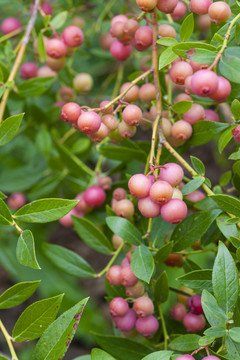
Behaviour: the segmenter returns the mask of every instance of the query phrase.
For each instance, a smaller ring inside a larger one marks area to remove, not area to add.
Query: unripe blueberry
[[[19,192],[14,192],[16,193],[13,193],[9,196],[7,201],[8,205],[11,209],[16,210],[22,207],[26,202],[26,198],[24,194]]]
[[[136,20],[132,19],[128,19],[124,24],[124,32],[131,37],[133,37],[134,36],[136,32],[139,27],[139,23]]]
[[[71,21],[71,25],[72,25],[76,26],[80,28],[84,28],[85,24],[85,21],[83,17],[79,16],[75,16]]]
[[[138,6],[140,9],[141,10],[145,12],[149,12],[153,10],[156,6],[157,4],[157,0],[136,0],[136,2]]]
[[[204,69],[207,69],[209,65],[210,64],[207,64],[195,62],[191,60],[190,63],[191,66],[194,72]]]
[[[103,50],[108,51],[109,51],[111,46],[114,41],[114,39],[111,35],[110,33],[105,33],[101,35],[100,40],[100,44]]]
[[[120,61],[124,61],[125,60],[131,55],[132,50],[132,46],[130,45],[126,45],[122,44],[119,40],[115,40],[112,44],[110,48],[111,55],[116,59]]]
[[[106,198],[106,194],[105,192],[101,187],[97,186],[89,186],[84,193],[84,199],[88,206],[95,208],[99,207],[105,202]]]
[[[112,243],[115,250],[117,250],[119,247],[124,241],[121,237],[116,234],[113,234],[112,239]]]
[[[163,219],[167,222],[174,224],[181,222],[187,215],[187,206],[184,202],[184,201],[177,199],[171,199],[166,203],[162,205],[161,210],[161,215]]]
[[[144,286],[144,284],[140,281],[138,281],[134,286],[130,287],[126,287],[126,294],[128,297],[137,298],[143,295],[145,291]]]
[[[185,196],[186,198],[187,199],[195,203],[205,198],[206,197],[204,193],[202,191],[198,190],[195,191],[190,193]]]
[[[231,85],[229,81],[223,77],[219,75],[218,80],[218,87],[216,91],[213,95],[210,96],[211,99],[219,103],[222,102],[224,102],[230,94],[231,92]]]
[[[190,312],[197,315],[203,314],[203,311],[201,303],[201,296],[197,294],[188,298],[187,302],[187,306]]]
[[[192,101],[192,97],[190,95],[183,93],[181,93],[175,98],[174,103],[182,101]]]
[[[115,22],[113,26],[111,27],[110,32],[112,36],[112,37],[116,37],[120,42],[125,43],[129,43],[131,39],[131,37],[126,34],[124,30],[124,27],[125,23],[118,21],[119,22]]]
[[[116,22],[120,22],[119,21],[124,23],[128,20],[127,16],[126,16],[122,14],[119,15],[115,16],[114,16],[111,21],[111,26],[113,26]]]
[[[183,200],[183,196],[181,190],[177,189],[179,188],[174,188],[173,191],[172,199],[178,199]]]
[[[154,310],[154,306],[152,301],[149,297],[145,296],[143,296],[136,299],[133,304],[133,308],[137,315],[137,316],[142,318],[147,317],[153,314]]]
[[[76,75],[73,80],[73,86],[76,91],[80,93],[86,93],[90,91],[92,89],[93,85],[93,79],[91,75],[87,73],[80,73]]]
[[[180,290],[188,294],[189,294],[189,296],[179,293],[177,293],[177,298],[178,302],[179,302],[186,306],[188,297],[192,295],[193,295],[194,292],[191,289],[184,286],[183,286],[178,290]]]
[[[193,356],[186,354],[178,356],[175,360],[195,360]]]
[[[133,137],[136,133],[136,126],[132,126],[127,124],[125,121],[121,121],[118,125],[118,131],[120,136],[124,138],[129,138]]]
[[[175,122],[173,126],[172,127],[172,136],[177,139],[187,140],[188,139],[192,136],[192,127],[188,122],[183,120],[178,120],[180,121]]]
[[[158,0],[157,5],[157,7],[160,11],[169,14],[167,13],[172,13],[176,7],[178,2],[178,0]]]
[[[38,69],[36,64],[32,62],[25,62],[27,63],[23,63],[20,68],[20,77],[24,79],[28,79],[33,78],[37,76],[37,73]]]
[[[189,76],[185,79],[184,87],[185,93],[189,95],[190,94],[194,91],[192,91],[191,83],[192,77],[193,75]]]
[[[116,203],[115,210],[116,215],[122,217],[129,219],[130,218],[133,216],[135,211],[133,203],[129,200],[128,199],[124,199],[122,200],[121,200]]]
[[[84,199],[84,193],[81,193],[79,194],[74,198],[78,200],[78,203],[75,208],[80,212],[82,213],[86,213],[90,211],[91,209],[87,204]]]
[[[170,137],[172,133],[172,125],[170,121],[166,118],[163,117],[162,120],[162,129],[163,133],[166,138]]]
[[[107,100],[103,100],[102,102],[101,100],[100,107],[100,108],[104,109],[100,111],[105,115],[110,114],[112,114],[114,109],[113,105],[111,105],[105,109],[105,105],[106,107],[109,103],[109,101]]]
[[[40,68],[39,67],[37,74],[38,77],[56,77],[57,75],[57,73],[48,66],[44,66]]]
[[[238,125],[238,126],[233,129],[232,128],[232,133],[234,141],[237,143],[239,143],[240,141],[240,125]]]
[[[136,316],[135,312],[131,309],[130,308],[128,312],[125,316],[119,317],[114,317],[114,321],[117,328],[121,331],[130,331],[134,329],[136,322]]]
[[[173,26],[166,24],[162,24],[160,25],[159,26],[159,33],[160,37],[167,37],[174,38],[175,40],[176,36],[176,31]]]
[[[185,80],[187,77],[192,75],[193,73],[192,67],[186,62],[184,61],[179,61],[172,65],[169,74],[173,82],[177,84],[184,85]]]
[[[134,102],[138,100],[139,96],[139,87],[136,85],[134,85],[124,96],[124,101],[129,102]],[[122,85],[120,89],[120,93],[122,93],[128,88],[131,83],[129,82],[127,82]]]
[[[203,15],[208,13],[208,10],[213,1],[211,0],[191,0],[189,6],[191,11],[200,15]]]
[[[187,332],[194,333],[199,332],[203,330],[206,324],[206,321],[204,316],[202,315],[197,315],[190,313],[188,313],[184,318],[183,323],[187,331]]]
[[[231,15],[231,10],[228,4],[222,1],[217,1],[210,5],[210,6],[208,10],[208,15],[210,16],[211,20],[217,24],[227,21]]]
[[[108,176],[103,176],[99,178],[98,181],[98,185],[105,190],[110,190],[112,185],[112,179]]]
[[[131,268],[131,266],[127,266],[122,268],[120,276],[121,282],[122,285],[126,287],[131,287],[138,283],[138,279],[134,274]]]
[[[212,355],[210,355],[205,357],[201,360],[219,360],[221,359],[217,357]]]
[[[73,48],[78,47],[83,43],[84,39],[84,35],[82,31],[79,27],[73,25],[69,25],[71,26],[66,27],[63,32],[63,39],[66,45]]]
[[[67,86],[62,86],[59,90],[59,94],[62,100],[68,102],[72,100],[74,96],[74,91],[71,87]]]
[[[59,220],[60,224],[64,226],[65,227],[69,227],[73,226],[72,215],[82,217],[83,215],[83,214],[78,212],[76,208],[73,209],[67,214],[61,218]]]
[[[180,254],[170,254],[164,262],[167,266],[172,267],[177,267],[181,268],[183,265],[183,256]]]
[[[103,140],[108,136],[109,130],[105,124],[101,123],[100,127],[99,128],[96,132],[88,134],[88,137],[94,142],[100,143]]]
[[[14,31],[22,28],[22,25],[20,21],[16,18],[12,17],[9,17],[4,19],[1,25],[1,30],[4,35],[6,35]]]
[[[79,117],[77,123],[78,127],[82,132],[86,134],[90,134],[95,132],[100,128],[101,124],[101,119],[99,115],[96,112],[90,111],[86,112],[82,112],[82,113]]]
[[[129,262],[130,264],[131,262],[132,254],[135,250],[136,249],[136,245],[132,245],[130,250],[126,253],[126,256]]]
[[[180,303],[176,303],[172,308],[170,311],[170,315],[177,321],[182,321],[184,318],[186,314],[186,309],[184,305]]]
[[[65,44],[62,39],[54,38],[53,39],[49,39],[46,45],[46,51],[47,55],[53,58],[58,59],[63,57],[66,55],[67,49]]]
[[[102,118],[102,123],[108,127],[109,131],[114,131],[118,126],[118,122],[116,118],[112,115],[104,115]]]
[[[213,71],[209,70],[199,70],[192,76],[191,83],[191,87],[193,92],[197,95],[203,97],[209,97],[213,95],[217,90],[218,86],[218,76]]]
[[[130,263],[127,257],[126,257],[122,260],[121,264],[122,268],[129,266],[130,266]]]
[[[138,204],[138,208],[142,215],[147,218],[154,218],[160,215],[161,210],[161,206],[155,202],[151,200],[151,199],[149,196],[144,198],[139,199]]]
[[[127,194],[126,190],[122,188],[116,188],[113,192],[113,198],[118,201],[125,199]]]
[[[129,308],[128,304],[126,300],[120,297],[115,297],[117,298],[113,298],[109,305],[110,309],[110,314],[115,317],[116,316],[124,316],[128,313],[129,309]]]
[[[139,51],[143,51],[150,47],[152,44],[152,29],[150,26],[146,25],[147,26],[140,27],[136,32],[134,38],[137,50]]]
[[[150,60],[150,56],[146,55],[148,56],[143,56],[140,61],[139,66],[139,67],[141,71],[145,71],[149,70],[151,66],[150,66],[149,62]]]
[[[183,17],[184,17],[187,11],[187,7],[186,6],[183,2],[179,1],[178,1],[177,5],[174,10],[171,14],[172,17],[174,21],[178,21],[179,20]]]
[[[190,110],[183,114],[183,116],[184,120],[190,124],[193,124],[197,122],[205,119],[205,111],[203,107],[199,104],[194,103],[190,109]]]
[[[200,15],[197,19],[197,23],[199,27],[202,32],[206,32],[210,30],[211,24],[211,20],[208,14],[204,15]]]
[[[44,2],[43,4],[42,2],[41,9],[45,14],[46,15],[52,15],[53,12],[51,4],[48,2]],[[31,5],[30,10],[31,14],[32,14],[34,7],[34,5]]]
[[[129,190],[132,196],[142,198],[148,196],[149,194],[150,189],[152,185],[151,180],[146,176],[142,174],[136,174],[131,177],[128,183]]]
[[[144,102],[149,103],[154,100],[156,99],[156,89],[154,85],[155,84],[148,83],[141,85],[139,92],[139,98]]]
[[[123,119],[127,124],[132,126],[134,125],[138,125],[142,116],[142,112],[140,108],[138,106],[134,105],[127,105],[123,111],[122,113]]]
[[[122,267],[118,265],[114,265],[110,267],[107,273],[107,274],[106,278],[109,284],[114,285],[121,285],[121,275]]]
[[[69,102],[64,105],[61,110],[61,116],[64,120],[73,124],[76,124],[80,115],[81,115],[81,107],[77,104],[73,102]]]
[[[65,67],[66,62],[66,58],[64,57],[59,58],[55,58],[47,56],[46,63],[51,69],[58,72],[59,71]]]
[[[174,163],[167,163],[161,168],[159,178],[161,180],[167,181],[172,187],[176,186],[180,184],[183,178],[184,174],[183,169],[178,164]]]
[[[205,112],[205,120],[217,122],[221,121],[220,120],[218,114],[214,111],[210,109],[206,109]]]
[[[171,185],[167,182],[166,181],[158,180],[151,186],[150,192],[150,196],[151,200],[155,202],[160,205],[164,204],[165,203],[172,198],[173,193],[173,189]]]
[[[150,337],[156,333],[159,327],[159,324],[157,318],[152,315],[149,316],[144,318],[138,318],[136,322],[136,329],[142,336],[146,337]]]

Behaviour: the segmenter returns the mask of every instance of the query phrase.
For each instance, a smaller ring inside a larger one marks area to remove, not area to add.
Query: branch
[[[18,358],[15,352],[12,342],[12,338],[9,334],[2,322],[0,319],[0,329],[2,332],[6,340],[11,354],[12,360],[18,360]]]

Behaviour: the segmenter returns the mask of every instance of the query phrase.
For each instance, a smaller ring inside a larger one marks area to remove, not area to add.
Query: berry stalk
[[[0,321],[0,329],[2,332],[5,338],[9,348],[11,355],[12,360],[18,360],[18,358],[16,354],[15,350],[12,343],[12,338],[9,334],[1,320]]]

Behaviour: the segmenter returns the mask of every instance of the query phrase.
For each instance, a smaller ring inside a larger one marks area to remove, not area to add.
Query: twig
[[[12,338],[9,334],[2,322],[0,319],[0,328],[6,340],[11,354],[12,360],[18,360],[18,358],[15,352],[12,342]]]
[[[99,273],[94,276],[97,278],[98,278],[105,274],[109,269],[114,262],[124,246],[124,241],[118,248],[115,252],[113,256],[105,268]]]

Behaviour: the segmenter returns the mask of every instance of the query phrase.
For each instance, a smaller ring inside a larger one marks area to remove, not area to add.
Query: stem
[[[76,129],[72,127],[72,128],[69,129],[60,140],[60,142],[59,140],[60,144],[62,144],[70,137],[76,132]]]
[[[115,252],[113,256],[105,268],[99,273],[94,276],[97,278],[98,278],[105,274],[109,269],[114,262],[124,246],[124,241]]]
[[[185,255],[185,256],[198,254],[212,251],[216,251],[217,249],[217,247],[212,248],[208,249],[197,250],[185,252],[183,251],[178,252],[174,252],[174,254],[178,254]]]
[[[163,314],[161,307],[161,305],[159,305],[158,308],[161,321],[163,331],[164,339],[164,350],[167,350],[168,348],[168,343],[169,337],[168,335],[166,326]]]
[[[172,23],[173,23],[173,19],[171,15],[169,14],[166,15],[168,21]]]
[[[12,342],[12,338],[9,334],[2,322],[0,319],[0,328],[6,340],[11,354],[12,360],[18,360],[18,358],[15,352]]]
[[[124,69],[124,65],[121,63],[118,68],[117,77],[113,92],[113,97],[114,99],[117,95],[119,91],[123,77]]]
[[[13,225],[17,230],[20,234],[24,231],[14,222]]]
[[[192,294],[190,294],[184,291],[173,287],[169,287],[170,291],[172,291],[179,294],[184,295],[190,297],[188,296],[192,296]]]
[[[14,81],[15,78],[18,70],[20,66],[28,44],[31,32],[35,23],[36,19],[40,0],[35,0],[34,7],[33,11],[26,29],[25,34],[21,42],[21,45],[18,53],[11,71],[7,81],[8,82]],[[6,106],[10,91],[10,88],[7,88],[4,93],[0,106],[0,124],[3,120],[3,117]]]
[[[17,29],[5,35],[0,38],[0,43],[1,43],[21,33],[22,31],[22,29]]]
[[[216,66],[220,60],[224,52],[227,47],[229,38],[231,34],[231,31],[233,27],[240,18],[240,13],[231,21],[230,21],[228,29],[224,37],[224,40],[221,48],[212,64],[210,65],[208,69],[210,70],[216,67]]]

